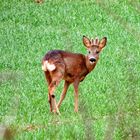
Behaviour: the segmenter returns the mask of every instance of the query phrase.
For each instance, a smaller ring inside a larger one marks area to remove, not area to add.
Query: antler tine
[[[98,45],[99,44],[99,40],[97,36],[95,39],[95,44]]]
[[[94,41],[94,39],[92,39],[91,43],[92,41],[92,45],[98,45],[99,44],[99,40],[97,36]]]
[[[92,45],[94,45],[94,39],[91,40]]]

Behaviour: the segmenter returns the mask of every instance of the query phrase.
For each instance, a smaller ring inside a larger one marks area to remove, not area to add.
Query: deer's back
[[[52,50],[54,51],[49,51],[45,56],[43,59],[43,61],[48,61],[56,66],[56,71],[60,71],[58,70],[61,69],[62,64],[64,67],[64,80],[68,81],[73,82],[75,78],[80,78],[78,79],[83,80],[86,75],[88,74],[88,70],[86,66],[86,62],[85,57],[83,54],[67,52],[68,51],[56,50]]]

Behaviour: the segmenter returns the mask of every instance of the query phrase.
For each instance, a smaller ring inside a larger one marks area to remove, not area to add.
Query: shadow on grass
[[[0,126],[0,138],[7,140],[9,140],[13,139],[14,135],[15,135],[15,131],[11,126],[14,122],[16,119],[19,103],[19,96],[16,94],[19,92],[18,83],[20,82],[20,78],[21,79],[23,74],[21,72],[9,71],[3,71],[5,72],[1,72],[0,77],[0,84],[1,86],[6,83],[9,82],[11,83],[13,89],[12,89],[14,92],[13,96],[10,101],[10,107],[9,105],[7,113],[6,115],[2,117],[2,120]]]

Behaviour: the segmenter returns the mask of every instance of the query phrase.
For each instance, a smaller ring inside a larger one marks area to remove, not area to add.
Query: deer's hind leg
[[[51,80],[52,78],[50,85],[49,86],[49,90],[51,101],[52,108],[54,113],[56,113],[60,114],[59,111],[59,109],[58,109],[55,97],[55,93],[54,93],[56,88],[59,84],[62,79],[63,79],[64,75],[65,68],[64,65],[60,65],[62,66],[58,65],[61,67],[59,67],[54,71],[51,72]]]
[[[65,81],[63,90],[61,94],[60,99],[57,105],[58,108],[60,108],[60,106],[66,95],[66,93],[70,84],[69,82]]]
[[[48,86],[49,88],[49,84],[50,85],[52,80],[51,77],[50,72],[48,71],[43,72],[45,73],[46,80],[47,80]],[[52,106],[50,93],[48,88],[48,101],[50,106],[50,110],[52,113]]]

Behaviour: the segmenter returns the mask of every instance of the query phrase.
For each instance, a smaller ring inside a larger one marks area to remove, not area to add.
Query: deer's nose
[[[89,58],[90,62],[95,62],[97,60],[94,58],[90,58],[90,60]]]

